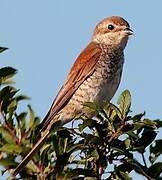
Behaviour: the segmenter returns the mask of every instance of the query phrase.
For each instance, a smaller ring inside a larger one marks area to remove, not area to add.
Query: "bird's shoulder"
[[[99,59],[102,52],[102,48],[100,44],[94,42],[90,42],[87,47],[83,50],[77,58],[70,70],[67,77],[67,81],[73,81],[72,75],[73,76],[79,75],[78,74],[78,72],[82,72],[84,69],[84,72],[89,71],[90,66],[93,66]]]

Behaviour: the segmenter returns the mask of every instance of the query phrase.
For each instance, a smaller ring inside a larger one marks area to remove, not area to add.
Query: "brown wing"
[[[99,45],[93,42],[91,42],[83,51],[76,60],[71,69],[69,73],[66,81],[60,90],[53,103],[49,111],[42,122],[42,130],[46,128],[49,123],[53,118],[62,108],[66,106],[70,99],[81,84],[93,73],[95,69],[95,65],[99,59],[101,54],[101,49]]]

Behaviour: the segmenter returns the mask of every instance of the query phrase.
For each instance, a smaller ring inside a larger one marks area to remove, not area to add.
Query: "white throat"
[[[107,45],[108,46],[119,48],[124,49],[127,44],[128,39],[128,35],[127,37],[124,33],[117,34],[113,33],[106,33],[104,34],[97,34],[92,37],[92,41],[93,41],[100,44],[100,43],[103,44]]]

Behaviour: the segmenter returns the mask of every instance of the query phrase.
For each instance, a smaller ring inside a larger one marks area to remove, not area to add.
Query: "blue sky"
[[[161,104],[162,82],[161,84],[162,73],[161,69],[162,65],[162,51],[161,47],[162,39],[162,1],[158,0],[154,1],[135,1],[125,0],[121,1],[117,0],[84,0],[80,1],[72,0],[33,0],[24,1],[20,0],[0,0],[0,15],[1,19],[0,36],[0,46],[4,46],[10,48],[8,51],[0,55],[0,66],[11,66],[19,70],[15,79],[17,88],[21,89],[22,93],[26,94],[32,98],[30,102],[36,113],[41,119],[45,115],[64,80],[68,71],[75,59],[81,51],[91,39],[92,31],[98,21],[108,16],[117,15],[124,17],[130,24],[135,33],[131,38],[125,51],[125,59],[124,70],[121,84],[113,100],[115,103],[119,94],[125,89],[129,89],[132,94],[132,109],[134,113],[146,111],[146,116],[154,119],[162,117]]]

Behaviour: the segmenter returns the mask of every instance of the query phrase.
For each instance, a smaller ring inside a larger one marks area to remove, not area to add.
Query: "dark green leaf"
[[[0,53],[1,53],[7,50],[9,48],[4,47],[0,47]]]
[[[41,161],[43,161],[41,162],[45,161],[46,158],[48,154],[48,150],[50,149],[51,145],[49,144],[45,144],[40,150]]]
[[[154,120],[155,124],[156,122],[156,127],[159,128],[161,128],[162,126],[162,121],[160,120]]]
[[[111,103],[107,104],[104,108],[104,110],[108,118],[112,121],[114,120],[116,115],[118,115],[118,116],[121,120],[122,116],[121,118],[122,115],[120,109],[118,107]]]
[[[156,127],[156,122],[152,120],[148,119],[144,119],[143,122],[144,124],[151,127],[155,129]]]
[[[123,180],[132,180],[132,179],[129,175],[128,173],[120,171],[120,175],[122,179]]]
[[[27,100],[31,99],[27,96],[23,95],[19,95],[15,97],[16,101],[18,102],[23,100]]]
[[[155,143],[150,146],[150,157],[149,158],[152,163],[162,154],[162,141],[160,138],[159,140],[155,140]]]
[[[1,68],[0,71],[0,84],[7,84],[6,81],[10,82],[8,80],[12,77],[17,73],[17,70],[11,67],[3,67],[5,68]]]
[[[5,87],[0,91],[0,95],[1,109],[2,110],[6,113],[10,112],[9,111],[8,107],[14,99],[13,99],[15,95],[15,94],[19,91],[15,89],[15,88],[11,86],[7,86]]]
[[[19,128],[21,132],[21,136],[26,130],[26,119],[27,113],[25,112],[20,113],[19,115],[15,114],[16,120],[17,120],[18,128]]]
[[[97,104],[90,102],[86,102],[82,105],[86,107],[87,107],[91,110],[97,112],[101,111],[101,109]]]
[[[152,143],[155,138],[157,134],[152,128],[145,127],[143,132],[141,136],[138,141],[137,146],[145,148]]]
[[[15,144],[15,140],[13,136],[14,135],[10,135],[12,134],[7,130],[6,131],[6,127],[5,129],[2,125],[0,128],[0,133],[3,138],[4,141],[9,144]],[[12,130],[12,129],[11,128],[11,130]]]
[[[82,121],[84,122],[81,124],[79,124],[79,131],[83,131],[86,127],[94,127],[96,125],[96,121],[92,119],[87,119]]]
[[[121,154],[119,155],[123,155],[124,153],[125,152],[121,149],[116,147],[112,147],[111,149],[118,152],[119,153]]]
[[[9,100],[10,99],[19,91],[15,89],[17,88],[15,88],[11,86],[7,86],[3,88],[0,92],[0,97],[1,101]]]
[[[35,128],[39,123],[40,119],[39,121],[39,118],[35,117],[35,114],[33,110],[30,105],[28,105],[29,115],[29,128],[30,130],[35,129]]]
[[[131,118],[133,121],[134,122],[140,122],[142,117],[145,115],[145,112],[137,114]]]
[[[17,106],[17,102],[14,98],[10,103],[7,108],[7,111],[12,113],[13,112],[16,110]]]
[[[6,158],[2,158],[0,159],[0,163],[3,167],[8,168],[10,167],[14,167],[18,164],[12,159]]]
[[[95,171],[94,173],[92,170],[91,170],[79,168],[76,168],[72,170],[68,173],[67,174],[65,178],[65,179],[68,178],[77,177],[81,175],[84,175],[86,177],[96,177]]]
[[[159,162],[154,164],[148,168],[147,172],[150,177],[155,178],[157,179],[160,175],[162,172],[162,162]]]
[[[68,145],[67,152],[67,153],[71,153],[71,154],[76,151],[80,150],[85,146],[82,144],[70,144],[72,145]]]
[[[125,172],[129,172],[129,173],[133,170],[133,166],[131,166],[127,163],[122,163],[124,164],[121,164],[116,168],[120,171]]]
[[[132,127],[134,127],[129,131],[127,132],[133,132],[142,128],[146,125],[145,124],[141,122],[135,122],[137,123],[133,123]]]
[[[99,144],[100,140],[99,137],[95,136],[91,134],[88,134],[86,137],[86,139],[85,144],[89,144],[92,143],[96,145]]]
[[[14,153],[19,154],[23,151],[23,148],[21,146],[13,144],[7,144],[3,145],[1,148],[0,146],[0,151],[10,154],[16,154]]]
[[[92,156],[95,160],[99,160],[99,155],[97,150],[96,149],[91,152],[91,158]]]
[[[145,166],[141,165],[137,160],[133,159],[127,159],[125,163],[134,169],[134,171],[146,177],[150,180],[151,180],[151,177],[147,174],[147,170]]]
[[[97,178],[93,177],[85,177],[84,180],[97,180]]]
[[[64,166],[66,166],[68,162],[69,158],[71,154],[67,153],[64,153],[62,154],[57,157],[56,164],[55,168],[56,172],[61,173],[63,170]]]

